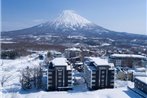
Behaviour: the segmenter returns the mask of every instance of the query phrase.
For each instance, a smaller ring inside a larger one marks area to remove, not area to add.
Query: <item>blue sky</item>
[[[1,0],[1,5],[2,5],[1,9],[2,13],[2,30],[5,31],[20,29],[33,26],[37,24],[51,20],[55,18],[64,10],[74,10],[79,14],[84,17],[93,22],[108,29],[116,31],[128,32],[133,33],[146,34],[146,0]]]

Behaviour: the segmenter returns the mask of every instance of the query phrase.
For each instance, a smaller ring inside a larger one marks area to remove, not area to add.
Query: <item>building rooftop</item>
[[[147,76],[143,76],[145,77],[137,77],[135,78],[145,83],[146,85],[147,83]]]
[[[115,66],[111,63],[108,63],[108,60],[100,58],[101,57],[87,57],[90,61],[95,62],[96,66],[108,65],[112,67],[113,66]]]
[[[78,51],[80,52],[82,51],[78,48],[74,48],[76,47],[72,48],[68,48],[64,50],[74,51]]]
[[[52,50],[50,51],[52,55],[58,54],[56,55],[62,55],[62,53],[58,51]]]
[[[57,57],[59,58],[56,58],[52,60],[53,66],[67,66],[67,69],[71,69],[71,67],[72,66],[68,65],[68,60],[66,58],[62,57]]]
[[[123,57],[136,58],[147,59],[145,56],[132,54],[113,54],[109,57],[116,57],[125,58]]]

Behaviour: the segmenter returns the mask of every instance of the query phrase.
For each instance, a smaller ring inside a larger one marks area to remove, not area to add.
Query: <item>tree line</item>
[[[0,55],[1,57],[1,59],[14,59],[18,57],[19,57],[19,55],[17,51],[15,50],[10,50],[8,51],[1,51]]]

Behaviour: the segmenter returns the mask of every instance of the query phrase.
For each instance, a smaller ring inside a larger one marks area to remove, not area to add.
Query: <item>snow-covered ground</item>
[[[69,91],[59,91],[49,92],[42,90],[38,90],[32,89],[34,90],[29,90],[25,91],[21,89],[21,86],[19,82],[20,78],[20,71],[28,66],[30,67],[34,67],[38,66],[40,61],[37,57],[38,57],[38,54],[35,54],[31,55],[14,60],[0,60],[0,79],[5,75],[6,77],[10,77],[9,78],[4,84],[2,88],[0,84],[0,98],[140,98],[142,97],[138,95],[132,91],[128,89],[127,88],[127,82],[123,81],[118,81],[117,79],[116,84],[115,82],[117,88],[111,89],[104,89],[92,91],[89,91],[84,83],[83,84],[74,86],[73,90]],[[81,78],[77,75],[76,79],[80,79]]]
[[[35,91],[37,92],[34,91],[34,92],[27,91],[29,92],[24,92],[22,91],[14,93],[10,92],[12,93],[4,93],[2,97],[3,98],[141,98],[140,96],[136,95],[133,91],[129,91],[125,88],[119,88],[115,89],[106,89],[94,91],[87,91],[83,92],[77,91],[79,92],[74,91],[70,91],[66,92],[67,91],[53,92],[37,91],[39,92]]]

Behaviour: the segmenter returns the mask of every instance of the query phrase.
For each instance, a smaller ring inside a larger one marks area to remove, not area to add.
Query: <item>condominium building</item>
[[[47,84],[47,90],[51,91],[54,90],[65,90],[72,89],[72,68],[70,64],[67,60],[66,58],[60,57],[58,58],[56,58],[52,60],[49,64],[48,69]]]
[[[65,56],[70,62],[75,63],[77,61],[81,61],[81,50],[78,48],[68,48],[66,49],[65,50],[64,56],[65,54]]]
[[[110,54],[109,61],[109,62],[114,63],[115,66],[118,67],[127,67],[131,68],[136,67],[144,67],[144,62],[147,61],[147,58],[145,56],[132,54],[112,54],[111,56]]]
[[[147,93],[147,76],[145,77],[146,76],[142,77],[136,77],[134,80],[134,84],[135,88],[136,88],[145,93],[146,95]]]
[[[113,88],[114,86],[114,67],[113,69],[114,65],[112,63],[108,63],[108,61],[100,58],[98,57],[85,57],[84,60],[84,77],[87,84],[88,88],[92,90],[106,88]]]

